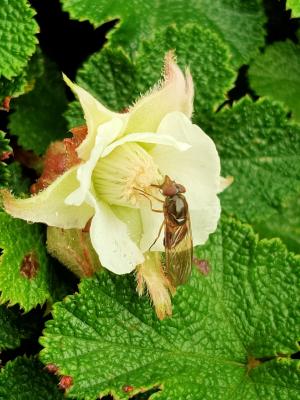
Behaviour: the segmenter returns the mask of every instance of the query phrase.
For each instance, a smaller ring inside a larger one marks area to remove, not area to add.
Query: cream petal
[[[193,124],[184,114],[175,112],[167,115],[160,124],[158,131],[158,135],[171,135],[177,140],[183,141],[192,145],[187,151],[181,152],[174,148],[163,146],[156,146],[149,152],[159,167],[162,173],[168,175],[179,183],[183,184],[186,188],[186,196],[190,204],[190,208],[197,209],[204,204],[209,204],[210,200],[215,197],[220,188],[220,160],[214,143],[198,126]]]
[[[191,226],[193,241],[194,246],[204,244],[207,240],[210,234],[216,231],[221,212],[220,202],[217,196],[215,196],[211,199],[211,203],[201,207],[198,209],[190,209],[190,214]]]
[[[165,58],[165,65],[164,78],[162,84],[155,87],[151,92],[140,99],[129,111],[129,118],[124,133],[139,132],[156,132],[160,122],[167,113],[174,111],[181,111],[190,118],[193,110],[193,101],[194,91],[192,79],[188,69],[185,76],[176,63],[172,52],[168,52]]]
[[[79,86],[75,84],[69,79],[64,75],[63,76],[66,83],[78,98],[81,104],[84,114],[87,125],[88,131],[88,135],[78,147],[77,152],[80,159],[87,160],[94,145],[97,133],[98,126],[116,117],[126,120],[129,117],[125,114],[120,114],[113,112],[109,110],[105,107],[90,94],[85,90]]]
[[[180,152],[174,148],[163,146],[156,146],[149,152],[155,162],[159,167],[162,174],[168,175],[177,182],[185,186],[186,190],[186,198],[188,202],[191,215],[195,212],[196,217],[192,217],[191,220],[194,240],[194,244],[200,244],[205,242],[209,234],[215,230],[220,214],[220,206],[217,194],[220,189],[220,160],[214,143],[199,127],[195,125],[182,113],[175,112],[167,115],[160,124],[158,131],[158,135],[163,134],[171,134],[177,140],[185,141],[191,145],[190,149],[184,152]]]
[[[82,229],[94,213],[94,209],[84,202],[80,207],[65,205],[64,198],[78,186],[78,182],[76,178],[77,166],[69,170],[59,177],[49,186],[44,190],[33,196],[25,199],[16,199],[8,192],[3,193],[4,208],[8,213],[14,217],[23,219],[27,221],[44,223],[50,226],[54,226],[66,229],[73,228],[77,228]]]
[[[139,246],[142,234],[142,224],[140,210],[136,208],[133,208],[121,206],[111,206],[111,208],[116,217],[126,224],[130,238]]]
[[[129,134],[115,141],[105,148],[102,154],[102,158],[106,156],[110,153],[117,147],[123,144],[133,142],[148,144],[157,144],[164,145],[168,147],[172,147],[179,151],[186,151],[191,147],[190,144],[178,141],[170,135],[158,135],[155,133],[132,133],[134,134]]]
[[[140,211],[141,215],[142,224],[143,232],[140,244],[141,251],[144,253],[150,249],[151,246],[151,251],[164,251],[164,246],[163,242],[164,234],[164,230],[160,231],[160,236],[158,237],[159,232],[164,220],[163,213],[157,213],[152,211],[149,204],[145,204],[145,207],[142,207]],[[155,245],[153,244],[156,239]]]
[[[119,118],[116,117],[111,120],[103,124],[98,127],[98,132],[96,138],[95,145],[90,154],[90,158],[84,164],[80,165],[77,171],[77,178],[81,185],[65,199],[65,203],[69,205],[78,205],[82,204],[85,200],[87,194],[91,187],[91,178],[93,170],[95,167],[105,148],[118,136],[123,125],[123,121]]]
[[[94,196],[90,192],[89,197],[89,203],[95,208],[95,214],[92,220],[90,230],[90,235],[92,244],[99,257],[101,263],[104,267],[117,274],[123,274],[130,273],[136,266],[144,261],[144,256],[138,247],[129,236],[127,225],[119,219],[116,216],[108,205],[102,201],[96,200]]]

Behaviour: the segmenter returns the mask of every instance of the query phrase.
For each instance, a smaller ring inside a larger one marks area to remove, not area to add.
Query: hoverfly
[[[186,282],[190,275],[192,268],[193,246],[190,220],[188,204],[183,194],[187,191],[184,186],[175,182],[166,175],[164,181],[161,185],[153,185],[151,186],[159,188],[165,199],[163,203],[163,208],[164,220],[157,238],[153,245],[159,237],[163,226],[164,228],[165,265],[166,273],[172,284],[175,287]]]

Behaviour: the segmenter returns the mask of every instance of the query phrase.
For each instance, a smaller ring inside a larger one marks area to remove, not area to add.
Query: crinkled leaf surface
[[[67,126],[69,130],[75,127],[81,126],[86,124],[85,120],[84,120],[82,108],[79,102],[77,101],[74,101],[70,102],[66,111],[64,114],[64,117],[67,123]]]
[[[9,302],[11,305],[19,303],[21,308],[27,311],[44,302],[51,297],[52,274],[50,262],[47,255],[44,236],[45,234],[43,227],[38,224],[29,224],[22,220],[13,218],[0,210],[0,247],[3,251],[0,260],[0,289],[1,293],[0,300],[1,303]],[[21,274],[21,267],[29,254],[34,254],[34,259],[38,263],[36,276],[30,279]]]
[[[215,141],[220,155],[222,166],[222,176],[234,176],[234,183],[221,194],[222,206],[225,211],[251,223],[255,226],[273,218],[277,218],[288,198],[300,195],[300,126],[286,118],[286,112],[280,105],[266,99],[253,102],[248,97],[236,103],[232,108],[225,108],[214,116],[211,129],[207,131]],[[293,209],[294,214],[298,213],[298,209]]]
[[[28,0],[0,0],[0,76],[10,79],[20,74],[22,70],[26,65],[30,56],[34,53],[37,41],[36,35],[39,29],[37,24],[34,18],[35,12],[30,6]]]
[[[0,130],[0,156],[1,160],[5,152],[11,152],[12,150],[10,146],[9,145],[9,139],[6,138],[6,133]]]
[[[11,79],[0,77],[0,103],[6,97],[17,97],[22,94],[28,92],[33,89],[36,81],[44,72],[44,62],[39,49],[31,58],[26,66],[19,75]]]
[[[255,229],[262,235],[269,238],[276,237],[280,237],[287,244],[288,248],[295,252],[299,254],[300,252],[300,212],[299,214],[300,206],[300,193],[295,194],[290,197],[284,200],[279,208],[277,213],[271,217],[265,220],[263,220],[259,223],[255,225]]]
[[[287,0],[286,4],[286,8],[289,9],[291,9],[292,13],[292,17],[295,18],[296,18],[300,17],[300,4],[299,0]]]
[[[173,317],[159,322],[147,299],[138,299],[133,276],[115,276],[103,273],[94,279],[87,279],[82,282],[79,293],[54,306],[54,319],[48,322],[41,342],[44,347],[40,356],[44,362],[58,365],[61,373],[74,377],[74,384],[67,394],[90,400],[108,393],[113,394],[115,399],[127,399],[137,392],[160,386],[161,391],[152,395],[150,399],[233,399],[299,399],[300,391],[299,361],[290,359],[289,355],[298,350],[300,314],[299,294],[300,258],[288,253],[284,245],[278,240],[259,240],[250,227],[230,219],[223,219],[218,230],[204,247],[196,248],[196,256],[209,262],[212,271],[205,277],[195,269],[189,283],[179,288],[173,299]],[[129,394],[123,389],[128,385],[134,388]]]
[[[137,85],[140,93],[144,93],[158,81],[163,67],[163,63],[164,55],[170,50],[175,49],[178,63],[183,71],[188,66],[192,75],[195,87],[194,114],[195,119],[201,122],[201,127],[203,127],[204,122],[226,99],[226,94],[232,87],[237,74],[230,67],[230,61],[228,48],[213,31],[193,25],[188,25],[180,29],[169,27],[155,37],[152,42],[145,42],[139,52],[136,61],[138,76]],[[155,63],[152,60],[160,60]]]
[[[249,72],[250,84],[259,96],[267,96],[273,99],[284,102],[292,112],[293,117],[300,121],[300,78],[299,74],[300,66],[300,46],[289,41],[285,42],[278,42],[271,45],[266,48],[265,53],[258,56],[250,67]]]
[[[52,310],[51,309],[54,302],[60,301],[66,296],[73,293],[77,290],[78,278],[68,269],[61,264],[54,258],[50,257],[51,263],[54,267],[54,272],[52,275],[51,295],[51,299],[47,303],[48,309]]]
[[[0,307],[0,351],[7,349],[15,348],[21,345],[21,339],[29,337],[31,333],[30,328],[24,319],[20,314],[15,308],[8,308],[2,304]]]
[[[0,103],[2,104],[5,98],[8,97],[16,97],[26,92],[27,90],[27,76],[25,71],[24,70],[21,74],[14,78],[10,80],[6,78],[2,77],[0,77]]]
[[[154,34],[158,29],[174,23],[178,26],[191,22],[214,29],[230,46],[233,57],[234,65],[240,65],[247,62],[256,53],[259,46],[263,45],[264,37],[263,25],[265,21],[264,9],[260,0],[216,0],[191,0],[187,3],[181,0],[151,1],[136,0],[128,2],[117,0],[113,2],[106,0],[61,0],[65,11],[69,12],[72,18],[81,20],[88,20],[96,26],[115,19],[121,19],[110,36],[110,40],[113,45],[120,44],[130,51],[135,51],[140,43]]]
[[[136,82],[139,82],[140,76],[139,71],[135,64],[131,61],[128,55],[120,48],[114,49],[107,47],[102,50],[92,55],[84,64],[82,68],[78,71],[76,79],[78,83],[87,89],[90,93],[104,102],[110,108],[117,111],[121,111],[133,103],[136,98],[139,97],[140,93]],[[161,57],[156,61],[159,65]]]
[[[28,176],[26,176],[20,163],[16,161],[11,163],[6,167],[8,172],[9,176],[8,175],[7,185],[6,185],[9,190],[13,192],[13,194],[19,197],[28,197],[29,194],[30,180]]]
[[[8,182],[9,178],[10,175],[6,165],[1,159],[4,158],[5,160],[5,153],[10,153],[12,150],[10,146],[9,145],[9,139],[6,138],[6,133],[0,130],[0,187],[6,186]]]
[[[214,32],[205,28],[192,25],[187,25],[181,28],[169,27],[158,33],[152,41],[145,42],[138,50],[136,59],[133,63],[122,49],[112,49],[107,47],[93,55],[89,59],[77,73],[77,82],[112,109],[116,111],[123,111],[138,98],[141,93],[145,93],[155,85],[160,79],[165,55],[167,51],[175,49],[179,65],[184,69],[189,65],[196,89],[195,106],[195,116],[203,123],[220,104],[224,102],[226,94],[232,86],[236,75],[229,65],[229,56],[228,49]],[[66,116],[71,127],[84,123],[79,117],[81,112],[73,102],[71,107]]]
[[[34,89],[14,102],[14,111],[10,116],[9,128],[12,134],[18,136],[18,142],[24,149],[31,150],[38,154],[43,154],[51,142],[65,137],[67,128],[65,121],[62,115],[67,106],[67,102],[64,85],[61,76],[53,62],[45,59],[44,74],[36,83]]]
[[[0,400],[62,400],[64,397],[57,387],[57,379],[56,379],[43,370],[43,365],[37,360],[33,358],[29,359],[25,357],[19,357],[12,361],[8,362],[0,372]]]

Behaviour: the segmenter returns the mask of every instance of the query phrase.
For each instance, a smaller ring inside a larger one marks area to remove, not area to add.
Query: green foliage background
[[[206,277],[195,268],[188,284],[179,288],[173,299],[173,317],[159,322],[147,297],[141,299],[136,296],[134,278],[101,273],[80,283],[45,251],[45,226],[12,219],[0,209],[0,369],[0,400],[39,400],[64,398],[94,400],[99,398],[128,399],[245,399],[300,399],[299,347],[300,333],[300,212],[300,43],[300,0],[191,0],[153,1],[61,0],[60,4],[23,0],[0,0],[0,170],[0,186],[8,188],[19,196],[27,196],[29,186],[40,173],[41,156],[52,141],[66,137],[69,129],[84,122],[79,105],[66,90],[61,78],[61,69],[70,62],[66,58],[59,67],[48,44],[59,47],[54,38],[55,24],[47,31],[41,12],[47,13],[47,7],[57,7],[57,16],[65,12],[66,30],[71,22],[75,30],[87,26],[93,38],[99,30],[106,33],[106,43],[86,52],[89,43],[78,44],[78,58],[71,69],[74,80],[113,110],[123,110],[159,80],[165,52],[174,48],[180,67],[190,66],[196,91],[193,119],[215,142],[221,158],[223,176],[232,175],[235,183],[221,195],[223,215],[218,228],[206,245],[195,249],[197,257],[209,262],[210,272]],[[30,280],[19,273],[24,257],[33,252],[39,265],[38,274]],[[72,377],[72,383],[64,394],[56,385],[62,376]],[[51,376],[43,367],[54,363],[58,369],[57,376]]]

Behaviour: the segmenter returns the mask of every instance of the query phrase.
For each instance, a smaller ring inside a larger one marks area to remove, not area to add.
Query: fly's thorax
[[[164,205],[164,212],[168,219],[172,222],[177,225],[182,225],[187,222],[186,221],[188,216],[188,207],[187,202],[184,196],[180,194],[177,194],[173,196],[166,197]]]

